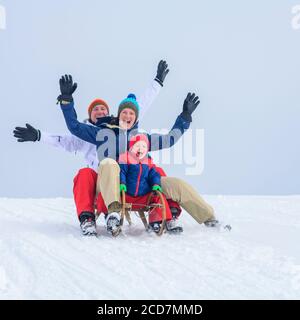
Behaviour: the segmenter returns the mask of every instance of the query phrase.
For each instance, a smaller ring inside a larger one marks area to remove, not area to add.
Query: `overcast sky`
[[[55,133],[67,132],[60,108],[55,103],[59,93],[58,80],[63,73],[71,73],[78,83],[78,90],[74,96],[79,119],[85,119],[87,106],[96,96],[107,100],[114,112],[119,102],[130,92],[141,93],[155,76],[157,63],[162,58],[167,60],[170,70],[161,93],[141,123],[143,129],[160,128],[170,128],[182,108],[183,101],[188,91],[194,91],[200,95],[201,103],[193,115],[192,130],[203,129],[204,151],[196,156],[204,160],[204,167],[200,175],[186,175],[187,164],[164,166],[168,175],[181,177],[191,183],[202,194],[300,194],[300,153],[299,148],[300,126],[300,29],[295,28],[296,13],[291,12],[297,1],[232,1],[210,1],[112,0],[108,1],[88,0],[83,1],[63,0],[41,1],[0,0],[6,16],[5,29],[0,29],[0,105],[1,119],[0,134],[1,140],[0,197],[63,197],[72,195],[73,178],[79,168],[85,165],[82,157],[38,143],[17,143],[12,134],[15,126],[24,126],[26,122],[42,130]]]

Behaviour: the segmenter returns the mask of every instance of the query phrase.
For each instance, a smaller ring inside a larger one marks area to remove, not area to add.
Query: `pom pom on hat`
[[[135,100],[136,100],[136,98],[135,94],[131,93],[127,96],[127,98],[131,98]]]

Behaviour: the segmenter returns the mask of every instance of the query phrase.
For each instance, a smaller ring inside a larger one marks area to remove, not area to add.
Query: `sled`
[[[150,193],[147,199],[147,204],[131,203],[126,203],[126,195],[124,191],[122,191],[121,196],[121,205],[122,203],[121,213],[120,226],[113,235],[116,236],[120,233],[125,219],[125,217],[128,222],[130,226],[132,223],[130,215],[133,212],[137,212],[144,226],[147,231],[149,230],[149,225],[146,218],[145,213],[150,214],[153,209],[161,208],[162,212],[162,220],[161,224],[160,229],[156,234],[161,237],[166,227],[166,209],[164,199],[160,191],[155,191]],[[156,194],[159,198],[159,203],[151,203],[152,197]]]

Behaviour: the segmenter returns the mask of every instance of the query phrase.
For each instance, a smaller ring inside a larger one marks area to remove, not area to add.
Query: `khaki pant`
[[[98,170],[97,189],[97,194],[101,192],[104,202],[109,212],[120,211],[121,206],[120,201],[120,168],[117,162],[110,158],[106,158],[100,162]]]
[[[181,179],[172,177],[161,177],[161,186],[166,198],[178,202],[180,206],[190,214],[198,223],[202,223],[207,220],[214,219],[214,211],[212,207],[206,203],[193,187]],[[108,158],[101,161],[98,169],[97,194],[101,192],[105,204],[108,209],[108,212],[119,211],[120,207],[120,191],[119,187],[120,183],[120,169],[118,163],[112,159]]]
[[[181,179],[172,177],[167,177],[163,176],[165,177],[161,177],[161,186],[164,193],[167,199],[171,199],[174,201],[178,202],[180,206],[190,214],[198,223],[202,223],[207,220],[211,219],[215,219],[214,212],[213,208],[205,202],[202,198],[193,187]]]

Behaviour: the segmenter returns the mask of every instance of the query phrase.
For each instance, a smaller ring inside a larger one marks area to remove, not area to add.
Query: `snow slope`
[[[103,216],[98,219],[98,228],[99,238],[85,238],[81,236],[72,199],[0,199],[0,220],[1,226],[0,249],[0,299],[280,299],[300,299],[300,196],[279,197],[233,196],[207,196],[207,201],[213,205],[220,219],[230,223],[233,228],[231,232],[216,232],[196,223],[187,213],[183,213],[181,221],[185,232],[180,236],[168,235],[159,238],[155,235],[147,234],[138,218],[133,217],[134,225],[130,228],[126,226],[122,236],[114,239],[106,234]]]

